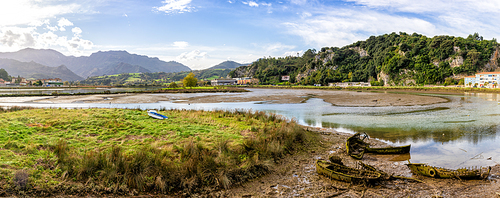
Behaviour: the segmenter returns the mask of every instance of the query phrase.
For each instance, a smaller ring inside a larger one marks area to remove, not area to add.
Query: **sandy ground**
[[[316,173],[315,160],[320,159],[327,160],[330,155],[336,155],[341,157],[347,166],[356,167],[357,161],[349,157],[345,151],[345,141],[351,134],[340,133],[330,129],[309,129],[321,133],[321,146],[309,149],[286,157],[268,175],[240,185],[231,189],[212,193],[208,195],[196,195],[192,197],[455,197],[499,197],[496,192],[500,192],[500,165],[493,166],[488,180],[481,180],[436,179],[422,176],[412,175],[406,165],[409,155],[376,155],[366,154],[361,161],[387,173],[419,179],[422,183],[400,180],[385,181],[370,186],[356,185],[329,179]],[[369,139],[369,143],[374,146],[385,146],[380,141]]]
[[[399,94],[389,93],[367,92],[341,91],[318,90],[274,89],[251,89],[251,92],[239,93],[220,93],[164,94],[121,94],[99,95],[73,96],[61,96],[49,98],[36,98],[35,102],[46,103],[155,103],[161,101],[169,101],[185,103],[208,103],[233,102],[266,101],[272,103],[279,103],[283,104],[304,102],[311,98],[320,98],[329,103],[336,106],[371,106],[375,107],[386,106],[399,106],[426,105],[445,102],[449,101],[443,98],[410,94]]]

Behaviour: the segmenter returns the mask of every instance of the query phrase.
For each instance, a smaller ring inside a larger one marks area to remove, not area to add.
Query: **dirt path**
[[[488,180],[435,179],[422,176],[414,176],[407,167],[405,159],[409,156],[381,156],[365,154],[362,162],[373,166],[380,170],[392,174],[416,178],[424,182],[420,183],[398,180],[382,182],[373,186],[354,185],[329,179],[316,173],[315,164],[316,159],[327,159],[331,155],[338,155],[343,159],[343,163],[351,167],[356,167],[357,162],[348,156],[345,151],[345,141],[351,134],[340,133],[329,129],[318,129],[308,128],[322,134],[319,146],[286,157],[267,175],[228,190],[213,193],[209,195],[197,195],[193,197],[498,197],[497,192],[500,192],[500,165],[495,165],[492,169]],[[368,142],[375,146],[382,146],[385,144],[374,139]],[[405,161],[390,161],[391,159],[397,160],[399,158]]]

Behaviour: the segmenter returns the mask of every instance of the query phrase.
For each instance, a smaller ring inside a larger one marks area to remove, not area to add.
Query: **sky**
[[[403,32],[422,34],[431,37],[438,35],[447,35],[465,37],[476,32],[486,39],[498,38],[500,30],[500,1],[494,0],[355,0],[162,0],[0,0],[0,52],[11,52],[29,47],[37,49],[54,49],[66,55],[79,56],[87,56],[98,51],[125,50],[130,53],[155,57],[165,61],[176,61],[184,64],[192,69],[204,69],[228,60],[244,63],[250,63],[262,57],[281,57],[300,54],[309,49],[320,49],[324,47],[341,47],[362,40],[366,40],[369,36]]]

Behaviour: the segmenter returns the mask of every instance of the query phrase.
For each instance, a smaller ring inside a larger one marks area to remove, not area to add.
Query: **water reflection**
[[[383,107],[344,107],[334,106],[320,99],[312,97],[303,103],[295,104],[271,104],[264,101],[233,103],[189,104],[167,102],[136,104],[90,104],[86,103],[72,104],[9,103],[0,103],[0,106],[27,106],[42,107],[85,108],[94,107],[103,108],[178,109],[212,110],[217,109],[247,109],[264,111],[279,114],[291,119],[296,119],[300,124],[317,127],[334,128],[339,131],[346,132],[366,132],[370,137],[379,139],[391,144],[398,145],[412,144],[411,155],[411,162],[423,162],[438,166],[450,168],[457,168],[467,166],[480,166],[493,165],[500,161],[499,128],[498,119],[500,108],[498,102],[500,98],[498,94],[468,93],[462,95],[436,95],[449,99],[448,103],[421,106]],[[487,159],[492,156],[492,160]]]
[[[110,93],[125,92],[130,92],[150,90],[154,90],[159,89],[156,87],[149,87],[145,88],[35,88],[31,89],[27,88],[28,89],[10,88],[4,88],[0,89],[0,95],[24,94],[43,94],[62,93],[72,94],[79,93],[102,93],[106,91],[109,91]]]

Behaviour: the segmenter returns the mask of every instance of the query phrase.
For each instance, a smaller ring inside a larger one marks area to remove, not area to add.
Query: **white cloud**
[[[56,26],[54,26],[46,25],[46,28],[53,32],[57,31],[60,29]]]
[[[74,35],[70,38],[63,36],[58,35],[51,31],[46,32],[42,33],[38,33],[34,27],[22,28],[11,27],[9,28],[2,28],[0,31],[0,51],[10,51],[19,50],[23,48],[29,47],[36,48],[52,48],[62,52],[66,52],[72,55],[81,55],[83,52],[80,50],[88,50],[92,48],[94,44],[90,41],[81,38],[81,34],[82,30],[80,28],[76,27],[72,29]]]
[[[74,27],[73,29],[72,27],[72,32],[73,32],[75,36],[80,36],[82,32],[82,30],[78,27]]]
[[[183,60],[187,61],[194,60],[203,59],[207,57],[207,52],[201,52],[198,50],[194,50],[190,52],[185,52],[175,58],[178,60]]]
[[[288,51],[283,54],[283,56],[295,56],[293,57],[300,56],[303,52],[303,50],[299,50],[301,51]]]
[[[387,8],[402,12],[420,13],[431,12],[439,12],[435,14],[450,12],[457,12],[468,11],[469,13],[482,12],[497,12],[500,8],[500,1],[494,0],[485,0],[481,1],[473,0],[421,0],[417,1],[405,0],[346,0],[357,4],[377,8]]]
[[[297,47],[294,47],[296,46],[281,44],[283,43],[273,43],[275,44],[271,44],[263,45],[264,50],[269,53],[281,51],[287,50],[291,50]]]
[[[248,5],[252,7],[258,7],[259,5],[259,4],[253,1],[249,1],[247,2],[242,2],[243,4]]]
[[[309,12],[303,12],[301,16],[303,18],[311,17],[313,15]]]
[[[401,31],[411,33],[416,32],[429,35],[434,35],[442,32],[436,29],[435,25],[422,19],[391,15],[368,10],[359,10],[339,9],[333,10],[329,9],[328,11],[315,13],[315,16],[300,20],[296,22],[287,22],[283,23],[290,34],[297,35],[303,38],[307,44],[319,47],[330,46],[343,46],[361,40],[366,40],[369,36]]]
[[[81,5],[74,3],[68,3],[64,2],[57,5],[42,3],[37,0],[20,0],[8,1],[0,1],[0,13],[5,17],[0,17],[0,26],[8,26],[23,25],[38,26],[42,25],[46,19],[53,18],[64,14],[80,12]]]
[[[352,6],[335,7],[331,5],[320,5],[312,9],[298,9],[298,18],[281,23],[290,34],[297,35],[303,38],[306,43],[317,47],[332,46],[343,46],[361,40],[365,40],[370,36],[396,32],[419,33],[429,36],[442,35],[442,34],[465,37],[470,34],[477,32],[487,39],[498,38],[500,27],[495,23],[500,20],[500,1],[494,0],[477,1],[473,0],[423,0],[419,1],[401,0],[345,0],[356,4]],[[291,0],[292,4],[306,3],[306,0]]]
[[[185,48],[189,46],[189,43],[184,41],[175,41],[177,42],[173,42],[173,46],[179,48]]]
[[[179,13],[190,12],[194,10],[194,7],[190,6],[191,0],[166,0],[161,2],[166,5],[164,5],[160,7],[154,7],[153,9],[156,11],[168,13]]]
[[[306,0],[291,0],[292,5],[293,4],[302,5],[306,3],[308,1]]]
[[[69,26],[73,26],[74,24],[67,19],[65,18],[61,18],[58,22],[58,26],[61,27]]]

